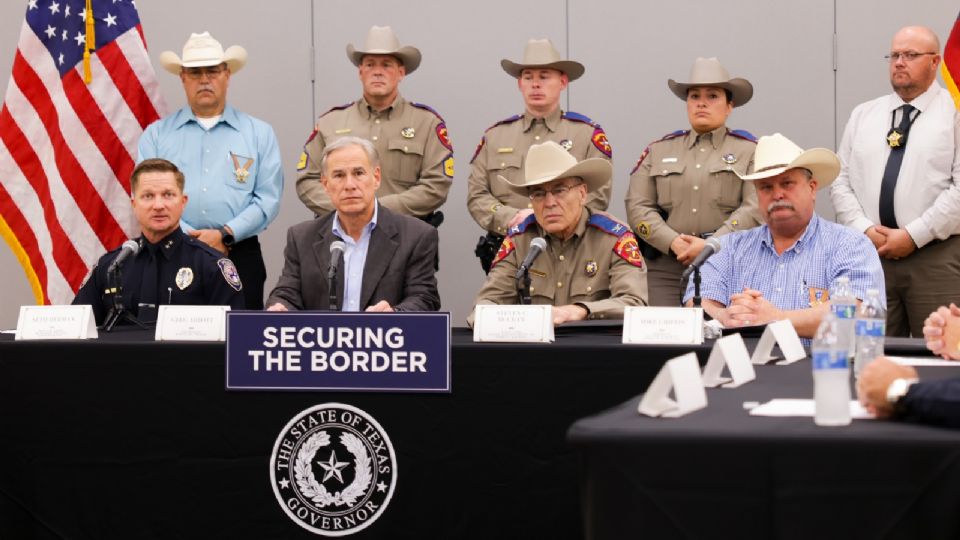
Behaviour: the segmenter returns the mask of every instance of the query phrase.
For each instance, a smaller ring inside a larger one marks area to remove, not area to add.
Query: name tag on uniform
[[[541,342],[548,343],[554,341],[554,329],[551,305],[475,305],[474,318],[474,342]]]
[[[647,307],[633,306],[625,308],[623,330],[622,343],[627,344],[703,344],[703,308],[665,307]]]
[[[674,157],[667,157],[669,158],[664,158],[662,159],[662,163],[674,163],[678,162],[678,158]]]
[[[162,305],[158,308],[155,341],[224,341],[226,332],[225,328],[226,312],[230,311],[230,306]]]
[[[58,305],[54,306],[21,306],[14,340],[90,339],[98,337],[94,316],[90,305],[83,305],[71,306]]]

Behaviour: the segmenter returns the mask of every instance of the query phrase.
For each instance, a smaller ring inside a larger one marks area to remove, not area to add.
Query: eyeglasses
[[[205,75],[212,79],[217,77],[228,69],[222,65],[217,66],[204,67],[184,68],[182,71],[186,77],[192,80],[200,80]]]
[[[531,201],[537,202],[541,202],[545,200],[547,193],[552,194],[557,199],[561,198],[567,194],[572,189],[582,184],[582,182],[576,182],[578,183],[570,184],[560,185],[548,190],[538,189],[530,191],[528,195]]]
[[[908,62],[912,62],[921,56],[928,55],[936,55],[936,52],[921,52],[910,51],[906,52],[892,52],[884,56],[885,59],[892,63],[898,62],[901,58]]]

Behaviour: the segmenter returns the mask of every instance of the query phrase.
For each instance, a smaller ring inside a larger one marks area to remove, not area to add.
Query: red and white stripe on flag
[[[135,164],[137,142],[144,129],[166,111],[149,58],[137,11],[131,0],[92,0],[96,47],[90,54],[91,84],[83,82],[86,0],[29,0],[9,82],[0,113],[0,231],[24,268],[38,303],[69,303],[100,255],[140,232],[132,214],[129,196],[129,176]]]

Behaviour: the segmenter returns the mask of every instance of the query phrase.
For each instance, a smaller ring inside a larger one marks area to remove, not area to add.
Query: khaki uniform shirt
[[[645,149],[630,178],[630,183],[625,201],[629,221],[639,237],[663,253],[668,253],[672,242],[679,234],[702,235],[709,232],[717,236],[737,230],[749,229],[760,223],[755,189],[752,182],[742,182],[735,173],[746,174],[752,170],[756,143],[748,133],[733,132],[724,126],[699,136],[695,131],[679,131],[653,143]]]
[[[560,240],[544,231],[532,215],[520,225],[512,228],[500,249],[485,283],[476,298],[476,304],[518,304],[519,300],[515,277],[517,269],[528,253],[531,240],[543,235],[548,247],[534,262],[529,271],[531,282],[530,290],[532,303],[559,306],[579,303],[589,311],[588,319],[619,319],[623,317],[624,307],[645,305],[647,297],[646,270],[636,239],[627,226],[605,212],[594,212],[585,208],[574,235],[566,240]],[[469,322],[473,321],[472,313]]]
[[[523,163],[530,146],[552,140],[565,147],[579,161],[598,157],[611,160],[612,150],[604,132],[600,126],[585,116],[570,112],[564,112],[559,109],[543,119],[536,119],[528,115],[518,115],[502,121],[489,128],[482,139],[471,162],[472,166],[468,189],[468,209],[475,221],[483,228],[495,234],[505,235],[509,223],[520,209],[530,208],[530,202],[525,188],[516,188],[499,179],[498,175],[515,182],[523,181]],[[604,187],[589,194],[585,205],[596,210],[604,210],[608,207],[612,181],[612,177]]]
[[[321,184],[320,158],[325,145],[345,136],[358,136],[370,140],[379,152],[381,163],[381,185],[377,193],[380,204],[398,213],[420,217],[436,211],[446,200],[453,175],[453,149],[448,137],[444,120],[434,111],[426,106],[411,103],[399,96],[392,106],[381,112],[374,111],[363,98],[349,105],[332,109],[319,118],[315,132],[306,143],[298,165],[297,193],[304,204],[319,215],[333,211],[333,207]]]

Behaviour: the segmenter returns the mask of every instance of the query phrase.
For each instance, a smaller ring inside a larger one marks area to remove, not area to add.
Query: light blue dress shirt
[[[828,291],[836,277],[847,276],[856,298],[864,300],[868,289],[879,289],[881,301],[886,305],[884,277],[880,261],[875,248],[866,236],[850,229],[814,215],[801,238],[781,255],[776,253],[769,227],[765,225],[719,237],[722,249],[706,261],[702,268],[701,296],[728,305],[731,294],[742,292],[745,287],[761,291],[764,298],[780,309],[795,310],[811,307],[811,298],[817,299],[818,291]],[[684,303],[693,297],[693,279],[691,278],[684,297]]]
[[[138,143],[138,162],[150,158],[163,158],[175,163],[185,175],[185,192],[189,199],[181,220],[184,231],[229,226],[238,242],[262,232],[278,213],[283,186],[282,164],[276,136],[269,124],[236,110],[228,105],[217,123],[209,131],[203,128],[188,106],[148,126]],[[235,162],[249,174],[241,179]]]
[[[357,242],[343,230],[339,218],[339,213],[336,213],[332,225],[333,234],[342,239],[345,244],[344,259],[344,289],[341,311],[361,311],[360,300],[364,268],[369,246],[371,235],[377,224],[379,203],[375,201],[374,213],[370,222],[364,228],[360,238]]]

